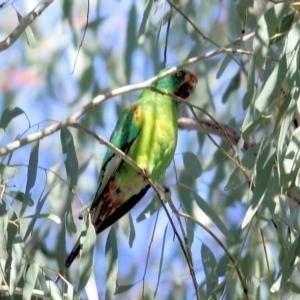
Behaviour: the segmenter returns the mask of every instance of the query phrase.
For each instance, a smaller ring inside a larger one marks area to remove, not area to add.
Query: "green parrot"
[[[122,114],[112,134],[110,141],[112,144],[120,149],[136,162],[140,167],[144,169],[153,181],[164,175],[166,168],[170,165],[176,148],[177,140],[177,123],[179,103],[170,96],[161,94],[146,88],[138,98],[137,102],[129,106]],[[97,191],[90,209],[91,221],[95,228],[97,234],[101,232],[118,220],[132,208],[145,194],[148,190],[150,186],[147,179],[108,148],[102,164]],[[187,99],[194,90],[198,80],[195,74],[184,68],[173,75],[165,77],[152,85],[157,89],[175,95],[183,99]],[[65,267],[68,268],[72,263],[79,253],[80,249],[80,237],[66,260]]]

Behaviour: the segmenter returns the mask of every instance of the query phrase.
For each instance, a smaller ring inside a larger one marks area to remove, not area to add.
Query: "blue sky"
[[[99,16],[107,18],[99,26],[96,37],[89,31],[84,41],[85,45],[79,54],[74,74],[71,74],[78,48],[73,45],[74,34],[66,21],[62,22],[61,1],[54,1],[32,25],[36,37],[37,45],[35,49],[31,49],[22,39],[0,54],[0,83],[4,88],[8,83],[11,87],[9,93],[0,95],[0,108],[8,104],[16,105],[25,111],[32,124],[40,123],[40,128],[33,127],[28,133],[44,128],[53,122],[63,120],[75,112],[92,99],[93,85],[77,99],[80,89],[79,82],[88,65],[94,64],[95,78],[100,89],[115,88],[130,83],[138,83],[154,75],[154,68],[149,62],[149,57],[139,50],[135,52],[133,59],[133,70],[131,80],[127,82],[121,67],[117,79],[107,76],[110,64],[100,55],[91,60],[88,51],[96,49],[101,53],[112,51],[117,59],[122,60],[126,43],[126,32],[127,16],[133,1],[102,1]],[[135,277],[137,281],[142,278],[149,245],[155,219],[155,215],[148,220],[135,224],[136,237],[133,248],[129,247],[124,234],[118,228],[119,256],[119,269],[120,279],[129,274],[128,266],[139,266]],[[106,148],[88,137],[84,153],[76,136],[76,130],[71,129],[75,140],[75,145],[78,150],[77,157],[81,163],[89,160],[88,166],[79,179],[77,191],[82,199],[87,203],[91,200],[96,186],[98,173]],[[175,158],[177,169],[183,169],[181,153],[188,150],[198,155],[201,162],[205,166],[211,158],[212,147],[209,141],[199,146],[196,133],[180,131]],[[64,174],[63,157],[59,141],[59,132],[40,141],[39,165]],[[117,120],[116,104],[130,103],[137,98],[138,92],[111,99],[96,109],[106,126],[95,126],[96,132],[108,140]],[[161,209],[156,228],[156,234],[151,247],[150,264],[146,278],[150,288],[155,287],[158,274],[158,266],[154,264],[159,260],[162,246],[163,232],[168,222],[165,214]],[[163,265],[162,283],[175,273],[182,273],[184,260],[178,254],[178,241],[174,240],[172,231],[169,226],[164,256],[167,263]],[[238,113],[240,108],[229,108],[221,102],[221,97],[228,81],[228,75],[236,72],[238,65],[232,64],[220,79],[216,81],[215,74],[208,77],[217,113],[221,115],[227,115],[229,110]],[[95,256],[95,269],[99,292],[104,294],[105,270],[104,247],[108,230],[99,237]],[[167,65],[171,67],[182,62],[194,44],[188,37],[181,49],[176,49],[176,34],[171,31],[169,48]],[[213,245],[201,228],[197,229],[195,234],[196,238],[193,245],[194,258],[199,283],[203,280],[203,271],[199,254],[202,241],[209,246]],[[5,38],[17,24],[16,14],[12,6],[0,11],[0,39]],[[26,130],[28,126],[25,116],[19,116],[10,125],[1,144],[4,145]],[[197,181],[197,191],[206,200],[208,193],[208,184],[216,173],[213,168]],[[44,231],[51,229],[48,238],[44,241],[51,248],[55,236],[59,230],[59,226],[48,221],[41,220],[37,225]],[[51,200],[43,208],[53,213],[60,208],[59,200],[61,191],[59,186],[50,193]],[[26,168],[19,167],[16,177],[9,183],[13,188],[24,190],[26,183]],[[74,9],[74,22],[78,39],[81,38],[82,30],[77,30],[85,21],[83,4]],[[14,153],[11,164],[27,164],[31,147],[27,146]],[[32,191],[32,199],[39,199],[46,180],[44,171],[39,170],[37,181]],[[199,78],[199,82],[196,93],[191,100],[195,102],[203,98],[209,104],[208,95],[203,78]],[[28,1],[16,1],[15,6],[22,15],[30,11],[38,2]],[[132,211],[134,221],[153,196],[152,190]],[[177,204],[173,164],[168,170],[167,183]],[[196,74],[205,73],[205,64],[190,67]],[[97,16],[95,9],[96,1],[91,1],[90,19],[94,20]],[[137,3],[138,24],[140,24],[143,10],[142,2]],[[168,283],[158,292],[162,300],[169,287]],[[191,288],[191,280],[185,268],[183,278]],[[128,294],[134,299],[138,289],[131,289]],[[158,9],[153,19],[159,19],[161,6],[157,4]],[[80,203],[77,199],[73,207],[77,213],[80,207]],[[165,27],[162,28],[161,40],[165,37]],[[51,186],[53,178],[49,175],[48,182]],[[120,282],[120,284],[129,284],[134,282]],[[159,54],[162,61],[162,50]],[[126,217],[120,222],[126,222]],[[75,270],[79,266],[72,266]],[[74,239],[68,248],[69,251]],[[47,119],[47,122],[39,123]],[[47,72],[52,68],[52,72]]]

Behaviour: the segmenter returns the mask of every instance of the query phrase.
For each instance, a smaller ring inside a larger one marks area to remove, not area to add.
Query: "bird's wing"
[[[125,153],[128,152],[132,144],[137,137],[141,129],[142,118],[141,117],[141,110],[138,104],[133,104],[123,112],[111,136],[110,141],[114,146],[120,149]],[[110,149],[108,149],[104,158],[99,178],[99,183],[95,197],[90,209],[92,216],[92,222],[95,226],[99,222],[99,218],[101,210],[101,200],[103,192],[110,180],[118,169],[122,161],[123,160]],[[109,226],[108,224],[105,228]],[[138,115],[138,118],[135,117]]]
[[[114,175],[123,160],[111,150],[109,147],[103,160],[102,166],[99,177],[99,183],[95,197],[90,209],[91,213],[92,222],[95,227],[96,232],[99,233],[111,225],[120,218],[133,207],[138,200],[135,200],[136,197],[144,195],[148,188],[143,190],[139,195],[133,197],[132,201],[127,201],[124,203],[117,209],[106,219],[102,221],[99,218],[102,206],[101,200],[103,191],[109,182],[110,178]],[[133,104],[123,112],[111,136],[110,141],[114,146],[120,149],[125,153],[129,152],[130,147],[139,134],[141,127],[141,118],[139,108],[137,104]],[[65,263],[65,267],[68,268],[72,263],[79,253],[80,249],[80,237],[79,237]],[[137,113],[139,114],[138,120],[134,119]]]

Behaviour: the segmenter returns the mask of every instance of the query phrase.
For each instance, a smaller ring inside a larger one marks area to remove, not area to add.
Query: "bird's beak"
[[[197,76],[193,73],[190,73],[188,74],[189,76],[188,82],[190,86],[190,93],[193,93],[198,82],[198,80]]]

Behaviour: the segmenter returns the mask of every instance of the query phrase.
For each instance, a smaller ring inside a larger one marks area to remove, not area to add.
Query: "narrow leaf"
[[[291,187],[298,172],[299,168],[300,145],[300,127],[298,127],[292,134],[286,152],[284,156],[283,165],[283,170],[281,178],[281,183],[283,187],[287,188]]]
[[[271,176],[272,169],[274,161],[275,149],[272,145],[272,141],[271,137],[265,141],[265,145],[263,150],[261,154],[258,159],[256,169],[257,176],[255,189],[253,195],[249,208],[248,208],[242,224],[242,228],[245,228],[249,223],[259,207],[263,200],[265,196],[266,191],[268,187],[273,188],[268,184]]]
[[[8,191],[5,193],[14,199],[19,201],[22,202],[25,200],[25,193],[24,193],[20,191]],[[30,206],[33,206],[34,204],[34,200],[33,202],[32,198],[28,198],[26,199],[27,203],[26,204]]]
[[[255,34],[253,45],[254,51],[256,67],[260,69],[264,67],[267,54],[268,53],[270,37],[274,34],[276,29],[278,25],[281,21],[285,14],[289,9],[289,5],[282,3],[278,3],[271,7],[262,17],[259,21]]]
[[[57,285],[51,280],[46,280],[46,285],[50,294],[51,299],[56,300],[63,300],[61,293]]]
[[[211,220],[218,228],[229,240],[234,241],[235,241],[235,239],[233,235],[229,232],[223,223],[217,215],[212,209],[197,193],[193,192],[193,194],[194,198],[200,209],[204,212],[207,217],[211,219]]]
[[[113,298],[116,288],[117,284],[118,262],[118,252],[117,241],[115,231],[113,226],[112,226],[109,232],[106,244],[105,252],[106,266],[106,285],[105,300],[113,300]]]
[[[12,119],[20,115],[21,114],[25,114],[23,110],[18,107],[8,106],[4,111],[2,114],[0,121],[0,128],[4,129],[5,130]]]
[[[129,237],[129,245],[131,249],[133,244],[133,243],[135,239],[136,233],[135,234],[135,229],[132,217],[130,213],[128,213],[129,219],[130,232]]]
[[[182,154],[183,159],[183,163],[186,170],[190,173],[192,177],[197,178],[201,176],[203,170],[202,169],[200,162],[198,158],[194,153],[190,152],[186,152]]]
[[[158,199],[157,198],[156,194],[152,199],[150,203],[147,206],[140,214],[137,218],[136,220],[137,222],[141,222],[142,220],[147,219],[160,209],[161,206]]]
[[[88,300],[92,300],[101,299],[94,295],[98,295],[98,292],[95,277],[94,271],[92,270],[91,274],[87,283],[85,287],[85,289],[87,296]]]
[[[271,288],[271,292],[277,292],[281,289],[283,288],[283,287],[290,278],[294,270],[294,265],[296,261],[297,256],[300,250],[300,238],[298,235],[289,249],[285,256],[284,262],[283,262],[280,276],[278,278]]]
[[[12,260],[10,272],[10,287],[9,291],[12,295],[14,291],[17,286],[18,283],[23,274],[23,271],[25,267],[25,265],[22,261],[24,245],[20,236],[16,235],[13,242],[12,249]]]
[[[138,35],[139,43],[143,42],[142,41],[140,38],[144,35],[148,22],[151,9],[153,2],[152,0],[146,0],[145,2],[145,6],[142,20],[141,25],[140,24]]]
[[[32,295],[32,292],[35,286],[36,281],[39,269],[39,264],[34,262],[32,263],[31,263],[26,273],[25,278],[24,286],[23,291],[23,296],[22,300],[30,300]]]
[[[38,141],[34,143],[33,142],[29,160],[28,171],[27,176],[27,180],[25,192],[25,196],[30,194],[30,191],[34,185],[36,180],[38,163],[39,142],[40,141]],[[29,195],[29,200],[30,198],[30,196]]]
[[[27,26],[25,30],[24,31],[24,35],[28,45],[33,49],[36,48],[36,41],[33,33],[30,27],[31,26]],[[15,12],[16,11],[19,22],[21,22],[23,18],[17,10],[15,8]]]
[[[126,82],[130,82],[132,71],[133,70],[132,65],[132,61],[134,52],[137,45],[137,36],[136,32],[137,24],[136,26],[137,17],[136,6],[135,2],[131,2],[133,3],[130,10],[129,15],[129,21],[127,25],[127,33],[126,31],[127,42],[125,50],[125,70]]]
[[[92,272],[93,264],[94,247],[96,240],[96,234],[95,229],[92,223],[90,222],[89,222],[85,237],[83,242],[82,245],[82,250],[80,258],[79,281],[77,292],[79,294],[86,285],[89,279]]]
[[[161,254],[159,266],[157,282],[156,287],[155,289],[153,298],[155,298],[157,294],[158,289],[160,280],[162,267],[163,261],[164,251],[166,238],[167,228],[168,230],[168,225],[167,225],[164,232],[163,239]]]
[[[16,172],[16,168],[4,165],[0,163],[0,180],[4,182],[8,181],[12,178],[13,178]]]
[[[227,54],[222,62],[220,67],[217,73],[216,78],[217,79],[219,79],[222,75],[231,61],[232,61],[232,58],[228,55]]]
[[[70,131],[66,128],[65,128],[61,130],[61,135],[60,135],[63,153],[66,154],[65,165],[67,176],[70,182],[71,187],[73,187],[77,185],[78,177],[78,164],[73,138]]]
[[[0,258],[6,260],[8,257],[7,248],[6,250],[7,240],[7,232],[8,218],[7,211],[5,205],[5,204],[1,199],[0,204],[0,233],[1,231],[0,238]]]
[[[209,297],[216,286],[218,286],[218,277],[215,272],[215,269],[217,265],[216,260],[211,250],[203,243],[202,244],[201,250],[201,254],[203,265],[204,271],[206,278],[206,283],[207,297]]]
[[[255,101],[255,105],[257,109],[261,112],[262,112],[273,102],[274,102],[277,97],[278,94],[281,87],[282,82],[286,77],[287,67],[286,56],[284,55],[279,62],[275,67],[273,71],[267,80],[262,90],[258,96]]]
[[[278,43],[281,40],[285,37],[291,28],[293,23],[295,14],[293,13],[291,13],[287,15],[283,17],[283,18],[276,29],[275,28],[274,36],[275,37],[270,40],[270,45]]]
[[[237,90],[240,84],[241,76],[241,74],[240,69],[232,78],[230,82],[223,95],[222,99],[222,103],[226,103],[228,100],[231,94],[232,93],[236,90]]]

